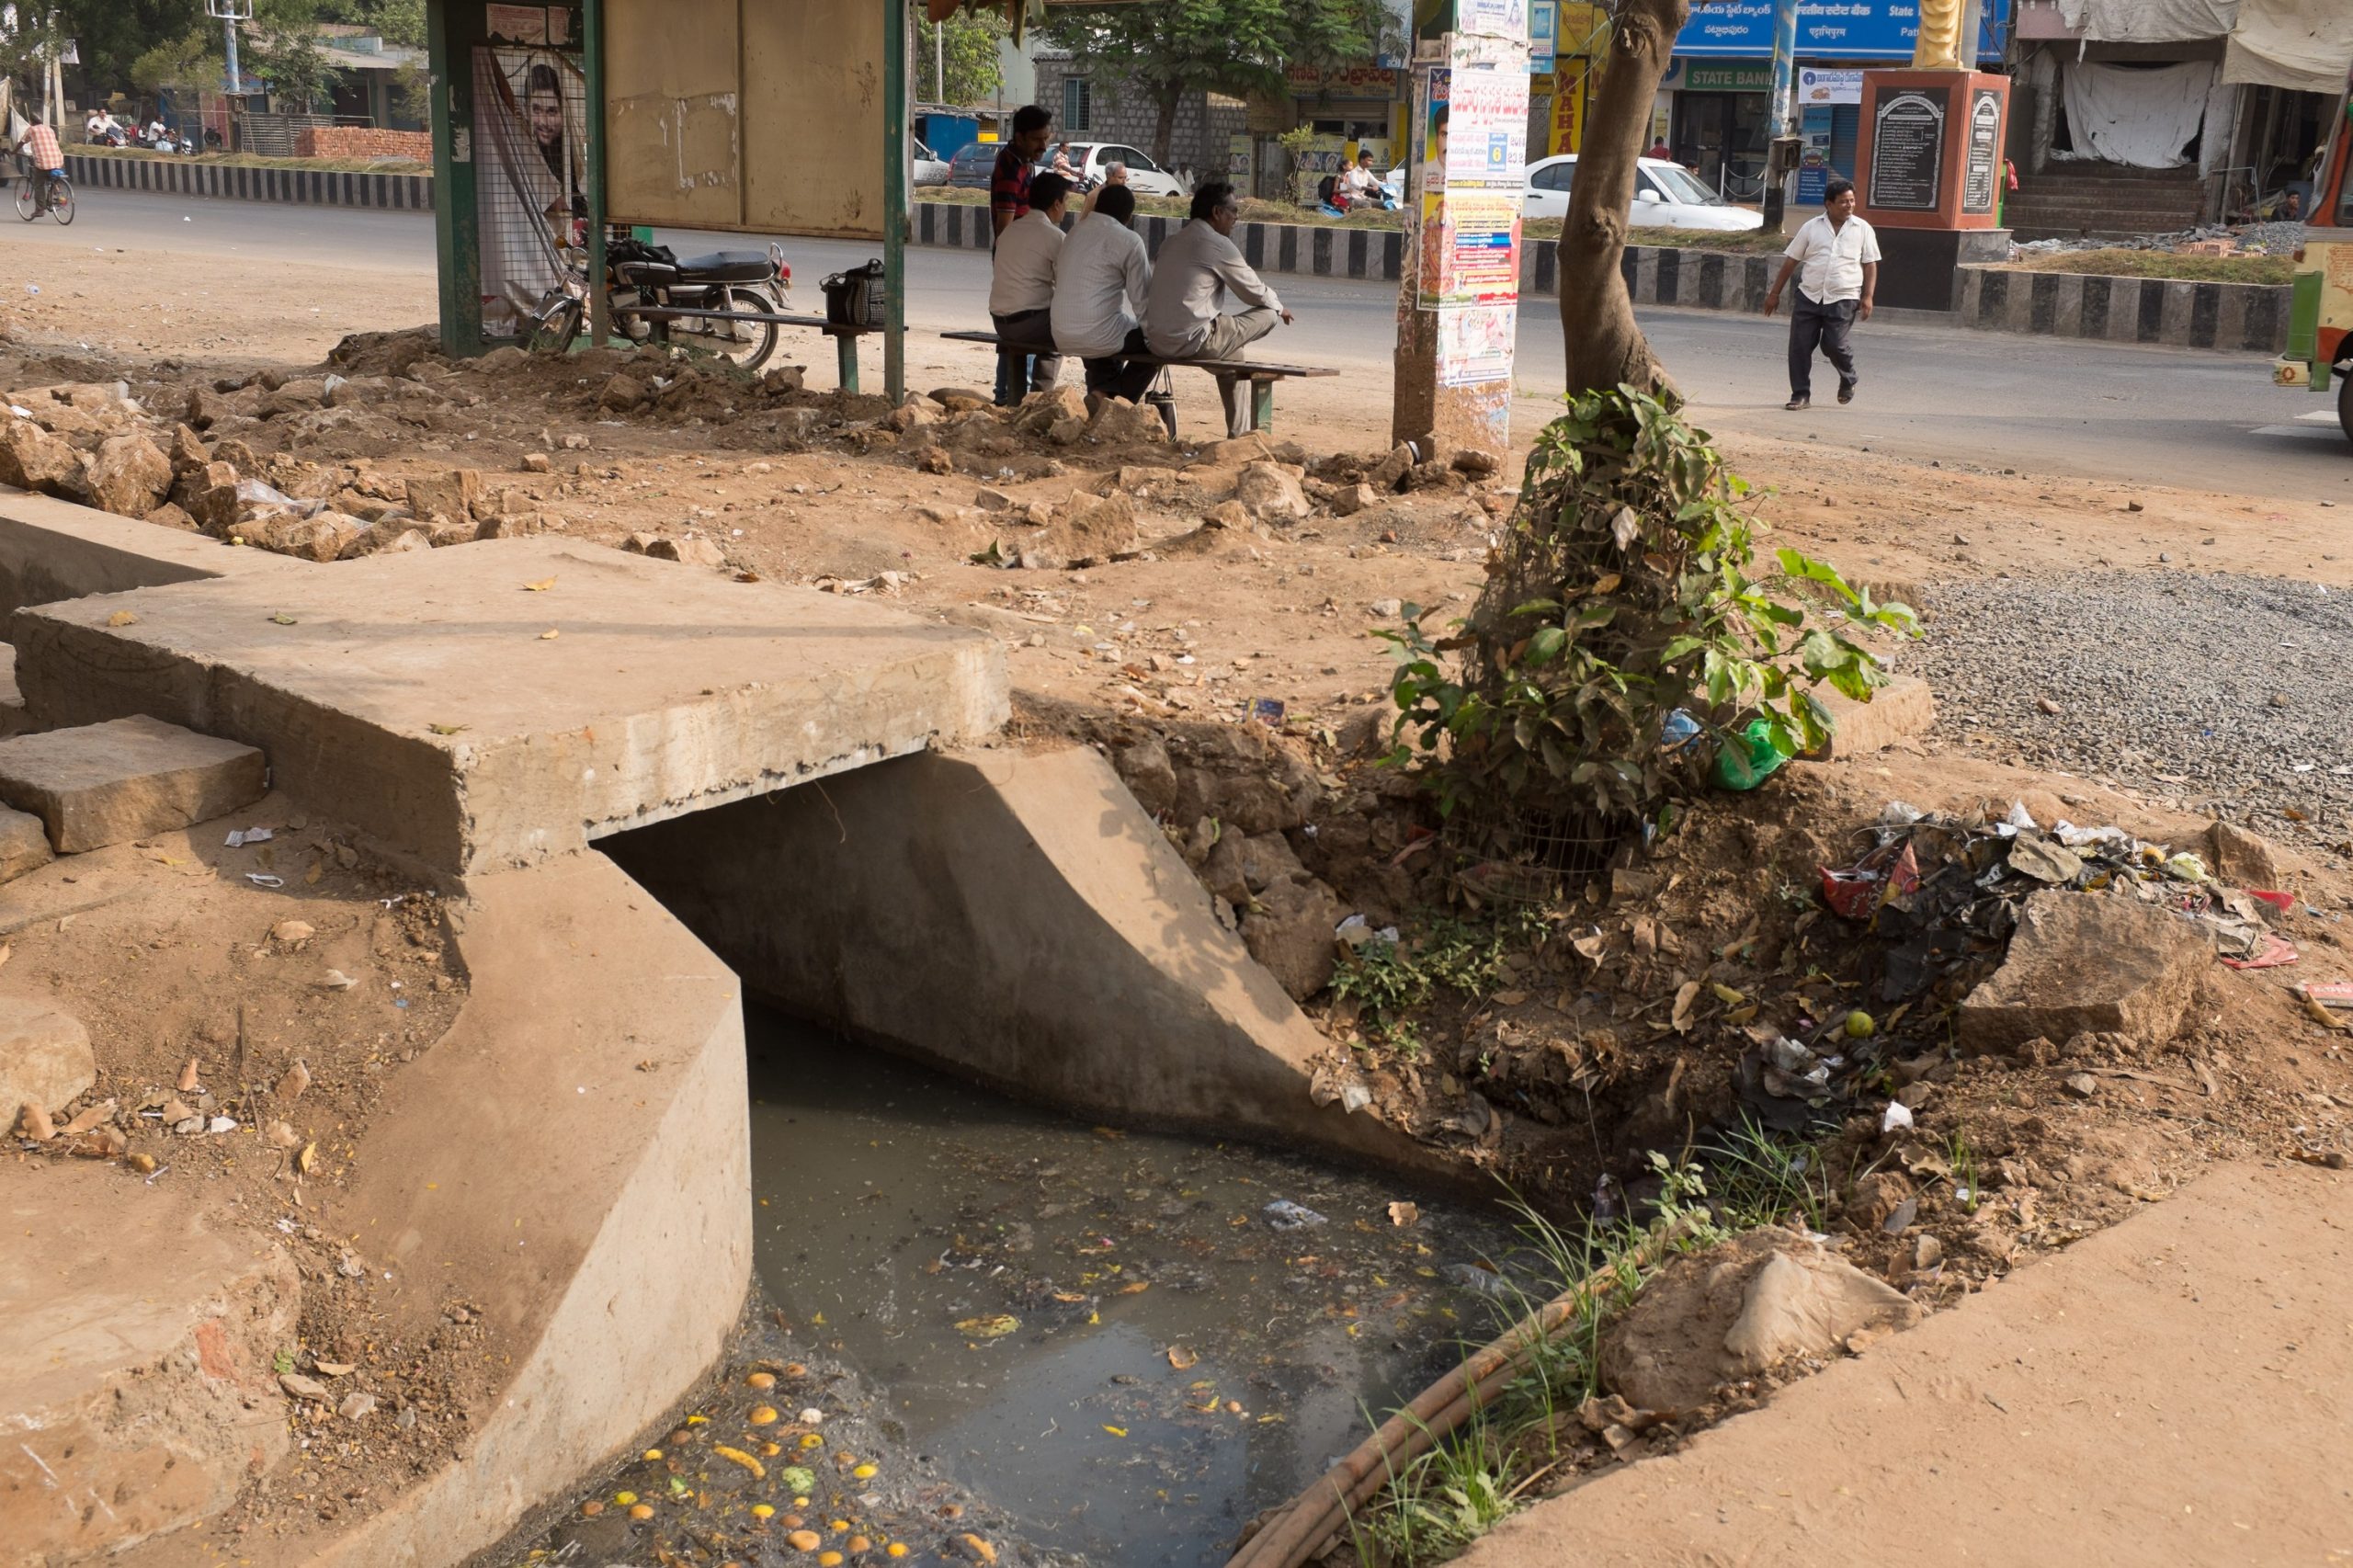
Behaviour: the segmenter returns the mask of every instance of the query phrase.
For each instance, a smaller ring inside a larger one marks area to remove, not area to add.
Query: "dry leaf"
[[[179,1075],[176,1086],[180,1093],[197,1092],[199,1087],[199,1060],[191,1056]]]
[[[272,623],[282,626],[290,626],[298,623],[296,618],[282,611],[274,614],[268,618]]]
[[[107,625],[112,628],[125,627],[137,623],[138,618],[134,613],[128,610],[118,610],[108,617]]]
[[[110,1098],[86,1108],[76,1116],[59,1131],[62,1136],[74,1136],[91,1130],[111,1118],[117,1108],[117,1102]]]
[[[1691,1008],[1701,990],[1699,982],[1686,982],[1678,990],[1675,1000],[1670,1021],[1673,1028],[1677,1033],[1688,1032],[1692,1022]]]
[[[310,1085],[312,1080],[305,1062],[298,1058],[279,1079],[274,1090],[275,1096],[281,1104],[290,1105],[298,1100]]]
[[[551,576],[546,579],[523,585],[524,590],[531,592],[543,592],[552,588],[557,579]]]
[[[540,634],[539,640],[554,640],[561,634],[558,629],[551,629]]]
[[[314,1369],[324,1376],[330,1377],[340,1377],[347,1375],[356,1369],[356,1364],[321,1361],[314,1364]]]
[[[283,1150],[291,1150],[297,1147],[302,1141],[299,1133],[288,1123],[282,1120],[275,1120],[268,1123],[266,1130],[266,1135],[273,1145]]]
[[[305,885],[315,886],[322,881],[324,873],[324,861],[313,861],[303,878]]]
[[[427,727],[431,733],[441,735],[453,735],[465,730],[469,726],[462,724],[453,724],[432,722]]]
[[[294,1158],[294,1166],[299,1175],[310,1175],[316,1165],[317,1144],[314,1141],[305,1144]]]
[[[1173,1369],[1179,1370],[1188,1369],[1198,1364],[1199,1356],[1188,1347],[1177,1346],[1169,1347],[1166,1353],[1166,1358]]]

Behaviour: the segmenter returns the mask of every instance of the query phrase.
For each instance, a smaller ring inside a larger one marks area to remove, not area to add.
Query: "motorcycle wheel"
[[[20,219],[28,222],[37,220],[40,210],[40,199],[32,178],[27,177],[18,179],[15,200],[16,209]]]
[[[70,225],[74,218],[74,199],[71,185],[63,180],[55,182],[51,194],[51,211],[60,226]]]
[[[584,301],[566,294],[550,303],[533,319],[526,337],[525,346],[528,352],[557,354],[568,352],[582,328]]]
[[[723,330],[723,335],[715,333],[714,348],[743,369],[758,370],[775,352],[780,331],[775,323],[712,323],[709,324]],[[781,314],[781,303],[766,290],[756,287],[730,287],[724,292],[725,309]]]

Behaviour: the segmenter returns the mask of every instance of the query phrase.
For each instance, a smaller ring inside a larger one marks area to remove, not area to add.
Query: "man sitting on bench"
[[[1108,185],[1097,193],[1101,200],[1073,228],[1058,257],[1050,320],[1056,347],[1083,359],[1087,394],[1141,403],[1157,372],[1157,367],[1123,358],[1148,354],[1138,319],[1147,298],[1152,269],[1142,239],[1131,229],[1135,196],[1126,185]]]
[[[1242,359],[1246,346],[1269,333],[1279,321],[1289,325],[1295,319],[1229,238],[1239,217],[1239,201],[1230,183],[1211,182],[1199,187],[1192,199],[1189,222],[1163,245],[1154,263],[1142,326],[1150,352],[1164,358],[1224,360]],[[1232,437],[1246,435],[1251,428],[1248,401],[1242,393],[1239,376],[1214,370]],[[1229,291],[1246,308],[1237,313],[1223,313],[1219,307]]]
[[[1037,174],[1030,186],[1029,209],[997,236],[989,303],[993,324],[1000,342],[999,401],[1018,403],[1024,395],[1053,388],[1061,367],[1050,318],[1057,264],[1065,237],[1060,224],[1066,209],[1067,185],[1060,175]],[[1031,367],[1025,385],[1021,369],[1024,364]]]

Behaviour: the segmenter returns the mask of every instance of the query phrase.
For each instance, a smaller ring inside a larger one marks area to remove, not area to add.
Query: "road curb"
[[[434,205],[432,176],[219,165],[160,157],[137,158],[66,154],[67,176],[78,187],[90,189],[124,189],[207,198],[373,209],[430,211]]]

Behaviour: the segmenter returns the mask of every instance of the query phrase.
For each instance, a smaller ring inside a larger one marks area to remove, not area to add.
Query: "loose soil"
[[[2126,248],[2099,249],[2031,254],[2006,269],[2275,285],[2291,283],[2295,262],[2287,255],[2251,255],[2211,256]]]

